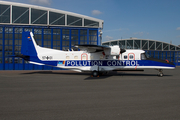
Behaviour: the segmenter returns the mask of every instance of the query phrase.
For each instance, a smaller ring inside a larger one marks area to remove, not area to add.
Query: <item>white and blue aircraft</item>
[[[155,69],[159,71],[159,76],[163,76],[163,69],[175,69],[175,65],[172,63],[166,60],[167,61],[152,58],[148,58],[143,50],[133,50],[135,49],[128,50],[120,49],[119,46],[111,46],[89,45],[78,45],[74,46],[82,50],[80,51],[64,51],[41,47],[37,45],[32,32],[23,32],[22,35],[22,44],[21,53],[22,54],[17,57],[21,57],[26,60],[33,64],[42,65],[46,65],[55,67],[68,69],[81,72],[90,71],[91,71],[93,76],[95,77],[99,76],[100,73],[105,73],[109,71],[115,70],[126,69]]]

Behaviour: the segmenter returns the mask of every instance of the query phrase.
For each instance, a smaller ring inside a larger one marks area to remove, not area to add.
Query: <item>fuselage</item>
[[[174,69],[175,65],[169,61],[165,61],[156,59],[149,58],[145,55],[145,51],[141,50],[125,50],[124,52],[120,52],[120,50],[119,46],[106,47],[102,47],[99,52],[95,50],[93,50],[93,48],[97,48],[97,49],[101,48],[101,46],[89,47],[91,48],[86,50],[80,51],[65,51],[46,48],[38,46],[35,41],[32,33],[24,33],[22,42],[23,40],[21,51],[22,55],[25,56],[27,61],[30,61],[30,63],[41,65],[48,65],[61,68],[69,69],[77,71],[108,71],[120,69],[143,69],[147,68],[160,69]]]
[[[165,61],[149,58],[146,57],[145,52],[146,51],[140,50],[127,50],[123,53],[116,56],[109,55],[105,55],[104,52],[101,52],[89,53],[86,51],[64,51],[54,50],[46,48],[42,48],[38,46],[37,50],[39,62],[37,60],[37,63],[41,63],[43,65],[50,65],[56,67],[69,69],[79,71],[95,71],[93,70],[102,71],[108,71],[122,69],[143,69],[147,68],[158,69],[173,69],[176,67],[171,63],[169,63]],[[29,61],[35,61],[33,59]]]

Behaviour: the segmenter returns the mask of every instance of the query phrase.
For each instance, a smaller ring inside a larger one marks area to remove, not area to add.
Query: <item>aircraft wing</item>
[[[83,45],[75,45],[75,47],[79,48],[79,49],[88,51],[89,52],[97,52],[104,51],[106,49],[110,49],[112,48],[108,46],[96,45],[89,45],[85,44]]]

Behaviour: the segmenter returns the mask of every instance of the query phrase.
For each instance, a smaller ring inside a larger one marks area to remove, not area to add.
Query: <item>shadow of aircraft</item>
[[[20,73],[23,74],[54,74],[69,75],[83,75],[90,76],[84,79],[85,80],[100,80],[108,78],[114,76],[154,76],[158,77],[157,74],[149,73],[143,73],[143,71],[138,72],[136,71],[119,71],[121,72],[117,71],[111,71],[107,74],[103,75],[101,75],[98,77],[92,77],[91,73],[89,72],[82,72],[66,71],[29,71],[31,72]],[[166,76],[173,76],[171,75],[163,75]]]

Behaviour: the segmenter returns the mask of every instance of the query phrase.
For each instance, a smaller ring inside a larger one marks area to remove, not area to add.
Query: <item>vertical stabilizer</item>
[[[36,45],[37,47],[37,45],[34,39],[33,34],[32,32],[23,32],[22,35],[22,43],[21,50],[21,54],[25,56],[37,56]]]

